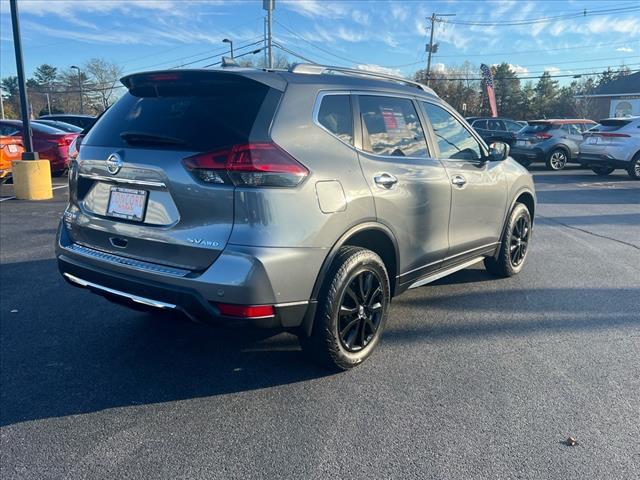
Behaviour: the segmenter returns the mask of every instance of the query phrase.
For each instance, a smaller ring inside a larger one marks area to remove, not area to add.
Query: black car
[[[97,119],[96,117],[88,115],[72,114],[53,114],[49,115],[44,115],[39,117],[39,120],[50,120],[68,123],[79,127],[84,130],[87,130],[93,126]]]
[[[466,119],[476,131],[483,139],[488,144],[492,143],[496,141],[501,141],[512,145],[515,140],[516,133],[524,127],[512,119],[488,117],[470,117]]]

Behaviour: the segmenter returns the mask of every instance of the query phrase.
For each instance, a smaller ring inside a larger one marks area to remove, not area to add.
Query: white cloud
[[[632,53],[634,50],[632,48],[628,47],[620,47],[615,49],[617,50],[615,51],[627,53]]]
[[[361,70],[385,74],[397,76],[402,76],[399,69],[394,69],[385,67],[375,64],[359,64],[355,66],[355,68]]]
[[[391,14],[393,19],[402,22],[406,21],[409,18],[410,12],[409,8],[404,5],[400,4],[392,4],[391,9]]]
[[[369,14],[370,13],[363,12],[359,10],[353,10],[351,14],[352,19],[357,23],[363,25],[370,25],[371,23],[371,18]]]
[[[432,70],[436,73],[445,73],[446,69],[446,67],[444,63],[436,63],[432,66]]]
[[[517,75],[522,75],[527,74],[529,73],[529,69],[523,66],[518,65],[509,63],[508,65],[511,70],[512,71]],[[496,67],[500,64],[494,64],[492,66]],[[553,68],[555,67],[551,67],[549,68]]]
[[[554,75],[560,73],[561,71],[561,69],[557,67],[554,66],[544,67],[544,71],[549,73],[550,75]]]
[[[301,15],[311,18],[342,18],[347,16],[349,12],[349,8],[344,4],[336,2],[330,2],[318,0],[280,0],[280,3],[287,8]]]

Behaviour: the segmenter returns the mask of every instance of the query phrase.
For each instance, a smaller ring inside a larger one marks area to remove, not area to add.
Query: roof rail
[[[297,63],[290,67],[289,72],[293,73],[308,74],[314,74],[316,75],[328,73],[334,73],[357,76],[372,77],[400,83],[415,87],[433,95],[437,96],[434,90],[429,87],[418,82],[388,74],[358,69],[354,69],[342,67],[321,65],[319,64]]]

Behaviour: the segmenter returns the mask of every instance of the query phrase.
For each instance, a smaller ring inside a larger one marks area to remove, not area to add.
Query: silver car
[[[528,257],[536,203],[531,175],[508,156],[508,146],[496,143],[489,149],[463,118],[428,88],[403,79],[355,70],[302,64],[283,72],[243,69],[159,71],[129,75],[121,80],[129,91],[101,117],[79,145],[75,143],[70,171],[70,200],[60,224],[56,247],[60,273],[73,285],[89,289],[113,301],[136,308],[178,310],[195,320],[236,325],[245,323],[297,332],[306,353],[331,368],[348,369],[365,360],[376,346],[386,323],[391,298],[483,260],[489,272],[506,277],[519,273]]]
[[[599,124],[588,131],[585,139],[580,146],[580,153],[577,159],[581,164],[591,169],[598,175],[605,176],[610,174],[616,169],[625,169],[633,179],[640,180],[640,117],[629,117],[627,118],[613,118],[601,120]]]

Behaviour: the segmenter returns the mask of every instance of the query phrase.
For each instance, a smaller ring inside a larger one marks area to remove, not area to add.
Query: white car
[[[580,145],[578,160],[582,165],[590,168],[598,175],[608,175],[616,169],[625,169],[633,179],[640,180],[640,116],[621,118],[613,118],[601,120],[599,124],[585,133],[585,139]]]

